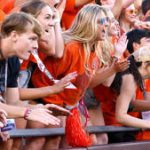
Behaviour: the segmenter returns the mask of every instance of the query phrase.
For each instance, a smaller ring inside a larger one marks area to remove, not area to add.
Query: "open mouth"
[[[102,32],[104,34],[107,32],[103,29]]]

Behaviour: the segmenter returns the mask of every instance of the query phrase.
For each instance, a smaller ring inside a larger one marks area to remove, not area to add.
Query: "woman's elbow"
[[[116,121],[121,124],[124,124],[125,122],[125,120],[122,114],[116,114],[115,118],[116,116]]]

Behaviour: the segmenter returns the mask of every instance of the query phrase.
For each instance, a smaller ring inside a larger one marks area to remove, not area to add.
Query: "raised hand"
[[[65,8],[66,4],[66,0],[59,0],[61,1],[57,4],[56,9],[58,10],[60,17],[61,18]]]
[[[77,74],[78,73],[75,72],[71,73],[67,75],[63,78],[61,80],[57,80],[59,81],[57,82],[51,87],[53,92],[54,93],[58,93],[62,91],[68,86],[70,86],[68,85],[72,82],[70,81],[73,80],[76,78]]]
[[[150,30],[150,21],[142,21],[136,20],[134,24],[134,27],[138,29],[145,29]]]
[[[54,104],[46,104],[45,107],[46,108],[50,110],[51,112],[52,110],[52,114],[56,116],[67,116],[71,114],[70,111],[62,107],[58,106]]]
[[[119,58],[122,56],[126,49],[128,41],[127,38],[126,34],[124,33],[119,39],[117,43],[114,45],[115,49],[115,55],[118,59]]]
[[[59,12],[57,9],[54,9],[54,24],[59,23],[60,25],[60,20],[61,20]]]

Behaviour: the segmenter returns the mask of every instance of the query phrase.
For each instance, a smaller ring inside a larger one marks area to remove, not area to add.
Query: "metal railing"
[[[35,128],[37,129],[19,129],[13,130],[9,132],[11,138],[22,138],[33,137],[37,137],[46,136],[44,137],[51,136],[56,136],[58,135],[63,136],[65,133],[64,128],[41,128],[39,129]],[[142,149],[146,150],[150,150],[150,141],[140,141],[142,142],[137,142],[121,143],[113,144],[99,145],[90,147],[82,148],[73,148],[70,150],[142,150]],[[139,128],[125,127],[107,126],[91,126],[86,128],[89,133],[113,133],[115,134],[117,132],[136,132],[142,130]],[[65,150],[67,149],[63,149],[61,150]]]

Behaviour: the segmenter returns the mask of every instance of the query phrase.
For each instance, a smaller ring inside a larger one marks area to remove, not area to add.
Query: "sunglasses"
[[[138,10],[137,9],[134,9],[126,11],[130,14],[138,14]]]
[[[104,25],[108,23],[109,22],[109,18],[107,17],[105,18],[100,18],[98,21],[99,24]]]

